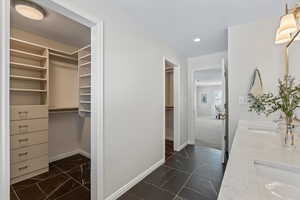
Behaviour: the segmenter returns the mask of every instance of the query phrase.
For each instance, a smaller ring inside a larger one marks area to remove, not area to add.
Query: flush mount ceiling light
[[[200,42],[202,40],[199,38],[195,38],[193,41],[196,43]]]
[[[33,20],[42,20],[44,19],[46,15],[46,11],[41,7],[35,3],[31,2],[32,1],[20,0],[16,0],[15,3],[15,7],[16,11],[25,17],[26,17]]]

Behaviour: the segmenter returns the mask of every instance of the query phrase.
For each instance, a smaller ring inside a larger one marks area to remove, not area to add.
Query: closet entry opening
[[[165,120],[165,134],[164,132],[165,155],[164,155],[166,160],[171,157],[178,148],[180,142],[179,133],[180,126],[179,125],[180,118],[179,115],[179,88],[179,66],[164,58],[164,62],[165,90],[165,114],[164,112]]]
[[[42,10],[43,17],[38,20],[32,19],[16,10],[16,5],[21,1],[11,1],[10,13],[11,17],[10,31],[10,123],[10,162],[11,200],[54,199],[91,200],[91,115],[92,89],[91,28],[61,14],[45,6],[30,4],[25,4]],[[32,13],[31,17],[38,13]]]

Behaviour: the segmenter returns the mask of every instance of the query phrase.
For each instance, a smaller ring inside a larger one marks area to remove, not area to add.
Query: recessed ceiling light
[[[199,38],[195,38],[193,41],[197,43],[201,41],[201,39]]]
[[[15,3],[15,7],[16,11],[25,17],[35,20],[42,20],[46,16],[46,12],[43,8],[36,4],[32,2],[24,0],[16,0]]]

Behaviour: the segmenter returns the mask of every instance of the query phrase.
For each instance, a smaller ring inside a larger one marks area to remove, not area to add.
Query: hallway
[[[222,180],[224,170],[221,161],[221,151],[205,147],[188,145],[188,146],[179,152],[177,152],[170,157],[164,164],[122,196],[118,200],[194,200],[216,200]]]

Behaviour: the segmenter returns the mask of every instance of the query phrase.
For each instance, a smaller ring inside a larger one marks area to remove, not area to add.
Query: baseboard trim
[[[180,151],[185,148],[188,144],[188,142],[185,142],[185,143],[179,146],[176,150],[176,151]]]
[[[89,158],[90,158],[90,153],[87,152],[81,149],[76,149],[76,150],[69,152],[67,152],[60,154],[57,155],[49,158],[49,162],[52,162],[66,158],[77,154],[80,154]]]
[[[134,186],[141,181],[147,176],[150,174],[159,167],[165,162],[164,159],[163,159],[159,161],[142,173],[140,174],[118,190],[111,195],[104,199],[107,200],[115,200],[122,196],[122,195],[128,191]]]
[[[81,149],[78,149],[78,153],[90,159],[91,159],[91,154]]]

